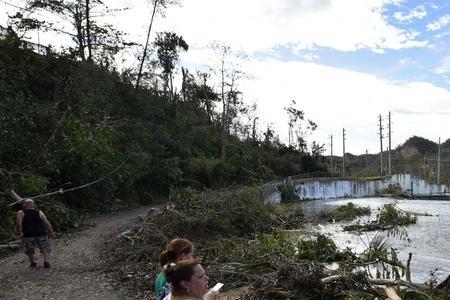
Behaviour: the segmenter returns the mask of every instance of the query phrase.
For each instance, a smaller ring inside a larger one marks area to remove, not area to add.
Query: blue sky
[[[283,108],[294,98],[298,108],[304,110],[307,117],[317,122],[319,126],[316,133],[308,138],[327,145],[329,136],[333,134],[335,154],[340,154],[342,128],[347,128],[347,151],[358,155],[367,149],[372,153],[379,151],[377,128],[379,114],[386,118],[387,112],[392,111],[393,129],[392,139],[394,148],[414,134],[436,141],[450,139],[450,134],[446,128],[450,115],[450,3],[444,1],[364,0],[182,0],[180,6],[170,6],[163,17],[157,14],[153,36],[157,31],[170,30],[183,36],[190,46],[190,50],[182,56],[182,64],[189,66],[192,72],[215,63],[207,44],[218,41],[232,46],[234,50],[245,53],[249,58],[242,68],[251,75],[250,79],[239,82],[245,102],[258,104],[261,132],[268,123],[279,132],[280,139],[287,141],[287,118]],[[126,11],[116,14],[107,20],[129,34],[131,38],[143,43],[152,7],[147,0],[109,0],[108,5],[113,8],[130,7]],[[41,34],[40,39],[42,43],[68,43],[65,38],[52,36],[46,37]],[[12,4],[23,5],[24,0],[4,0]],[[134,59],[126,59],[127,67],[137,65]],[[1,13],[0,25],[6,24],[6,13]],[[8,10],[13,9],[0,1],[0,6]]]

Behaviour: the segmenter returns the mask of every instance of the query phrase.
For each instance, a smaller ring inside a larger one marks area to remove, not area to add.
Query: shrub
[[[210,191],[201,193],[195,192],[189,188],[184,188],[172,194],[170,201],[174,208],[185,216],[186,227],[187,233],[196,234],[208,234],[213,231],[217,235],[228,236],[235,235],[239,236],[246,235],[256,232],[266,232],[272,229],[275,221],[274,215],[275,211],[273,206],[269,204],[264,204],[257,190],[253,188],[223,192],[224,193]]]
[[[15,214],[14,210],[10,207],[9,208],[9,203],[1,198],[0,199],[0,241],[4,241],[9,240],[14,238],[15,234]]]
[[[338,253],[337,248],[333,240],[323,235],[318,235],[316,239],[300,240],[297,245],[298,249],[298,258],[302,260],[317,261],[324,261],[328,262],[335,261]]]
[[[322,219],[338,221],[345,220],[351,220],[359,216],[365,215],[369,215],[371,211],[369,207],[359,207],[354,204],[355,203],[350,202],[345,205],[343,205],[339,206],[332,210],[328,211],[323,211],[319,214],[319,218]]]
[[[45,213],[54,230],[58,232],[66,231],[75,228],[76,224],[77,215],[75,211],[66,207],[63,203],[59,202],[60,201],[49,199],[51,200],[46,200],[38,201],[36,206]]]
[[[287,182],[285,181],[284,183],[279,185],[278,189],[281,193],[281,203],[291,203],[300,200],[299,196],[296,193],[295,187],[291,180]]]
[[[34,196],[38,195],[42,193],[47,190],[48,181],[46,178],[39,176],[31,175],[27,175],[29,176],[22,176],[14,183],[13,184],[14,189],[21,195],[24,196]]]
[[[378,223],[381,225],[390,225],[399,226],[404,225],[413,224],[417,223],[417,217],[411,213],[402,211],[397,208],[394,204],[387,204],[383,206],[378,218]]]

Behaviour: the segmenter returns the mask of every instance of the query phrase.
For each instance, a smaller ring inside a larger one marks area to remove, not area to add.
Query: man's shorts
[[[39,248],[41,253],[50,253],[51,249],[50,244],[48,238],[48,236],[44,236],[30,237],[26,237],[22,238],[23,245],[25,254],[30,254],[30,255],[34,254],[34,249],[37,245]]]

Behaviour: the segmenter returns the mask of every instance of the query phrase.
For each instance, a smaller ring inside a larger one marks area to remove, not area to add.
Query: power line
[[[26,9],[21,7],[20,7],[16,5],[10,3],[3,0],[0,0],[0,2],[4,2],[3,3],[12,7],[14,7],[20,9]]]

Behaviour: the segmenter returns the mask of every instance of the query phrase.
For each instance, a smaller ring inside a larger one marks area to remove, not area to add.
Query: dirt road
[[[51,241],[53,250],[50,257],[51,269],[42,268],[42,260],[40,256],[38,267],[31,269],[25,255],[21,253],[0,260],[0,299],[117,299],[129,299],[112,287],[101,267],[101,258],[98,251],[98,246],[105,240],[108,235],[119,233],[118,229],[139,216],[145,216],[150,207],[147,207],[96,218],[89,220],[90,224],[96,225],[80,232],[62,237]]]

